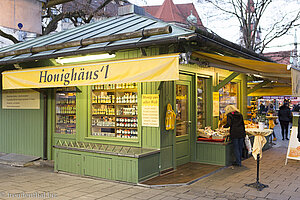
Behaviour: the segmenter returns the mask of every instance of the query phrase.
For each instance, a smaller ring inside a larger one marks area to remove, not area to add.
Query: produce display
[[[258,128],[258,124],[253,123],[253,122],[248,120],[244,120],[245,127],[246,129],[249,128]]]
[[[246,133],[252,135],[257,136],[255,135],[267,136],[271,134],[273,130],[271,129],[267,129],[261,130],[257,128],[246,128]]]
[[[223,128],[212,130],[211,127],[205,127],[205,129],[198,129],[198,134],[201,139],[201,137],[204,138],[210,138],[214,140],[217,139],[222,139],[222,140],[226,138],[229,134],[229,128]]]

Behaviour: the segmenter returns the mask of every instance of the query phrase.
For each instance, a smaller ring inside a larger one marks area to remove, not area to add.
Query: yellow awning
[[[133,59],[112,61],[81,65],[56,66],[21,70],[6,71],[2,73],[3,77],[3,89],[41,88],[75,86],[85,85],[106,84],[137,82],[159,81],[178,80],[179,78],[179,54],[169,54],[167,55],[162,55],[158,56]]]
[[[292,95],[292,87],[274,87],[270,88],[262,88],[258,89],[255,91],[247,95],[250,96],[283,96]]]
[[[219,68],[222,68],[233,71],[244,73],[248,73],[260,75],[269,77],[280,78],[291,79],[291,75],[290,71],[287,70],[287,66],[283,64],[253,60],[241,58],[232,57],[213,54],[201,52],[196,52],[191,55],[202,59],[205,61],[208,61],[210,65],[214,63],[217,65],[222,66]]]

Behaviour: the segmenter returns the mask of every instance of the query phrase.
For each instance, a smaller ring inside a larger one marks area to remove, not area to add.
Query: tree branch
[[[7,39],[12,41],[14,43],[16,43],[14,44],[21,42],[17,40],[13,35],[9,34],[8,34],[4,32],[0,29],[0,36],[1,36]]]

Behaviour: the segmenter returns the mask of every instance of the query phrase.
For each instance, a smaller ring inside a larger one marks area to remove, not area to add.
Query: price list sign
[[[159,127],[159,95],[157,94],[143,94],[142,97],[142,126],[157,127]]]

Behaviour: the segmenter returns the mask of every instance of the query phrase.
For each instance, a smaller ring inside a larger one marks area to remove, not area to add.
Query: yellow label
[[[122,60],[90,64],[82,65],[60,66],[49,67],[29,69],[22,70],[6,71],[2,73],[3,77],[3,89],[39,88],[75,86],[86,85],[90,85],[116,83],[144,82],[153,81],[179,80],[179,54],[172,54],[170,55],[140,58],[127,60]]]

